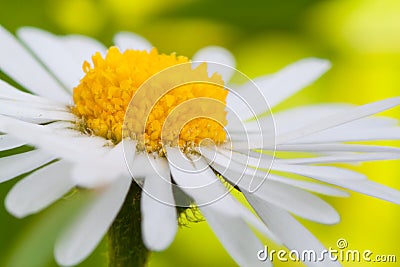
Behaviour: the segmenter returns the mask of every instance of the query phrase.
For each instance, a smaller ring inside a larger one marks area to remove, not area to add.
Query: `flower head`
[[[142,234],[146,248],[157,251],[168,247],[176,235],[178,212],[175,206],[189,208],[196,204],[224,246],[239,265],[249,266],[266,265],[257,259],[257,252],[263,247],[250,226],[271,239],[292,249],[323,251],[323,245],[292,217],[291,213],[316,222],[331,224],[339,222],[339,215],[330,205],[309,191],[336,197],[348,196],[347,192],[330,185],[335,185],[400,204],[400,195],[398,191],[370,181],[362,174],[344,168],[326,165],[333,163],[343,163],[400,158],[400,148],[348,143],[358,141],[400,139],[400,129],[394,119],[370,116],[400,104],[399,97],[357,107],[339,104],[312,105],[272,114],[270,109],[312,82],[330,68],[329,62],[319,59],[306,59],[295,63],[272,75],[250,80],[243,74],[235,70],[233,57],[224,48],[210,47],[198,52],[192,61],[182,56],[161,54],[141,37],[128,33],[118,34],[115,39],[116,46],[107,50],[94,40],[80,36],[56,36],[34,28],[23,28],[18,33],[19,40],[0,27],[0,69],[30,92],[26,93],[0,80],[0,149],[5,150],[27,144],[34,145],[34,150],[0,159],[0,181],[5,181],[43,166],[16,184],[6,198],[7,209],[16,216],[21,217],[40,211],[75,187],[95,189],[97,198],[56,244],[55,256],[60,265],[74,265],[86,258],[97,245],[112,223],[122,206],[133,180],[142,187],[141,200]],[[259,216],[254,215],[230,194],[230,190],[239,190]],[[228,82],[233,74],[242,78],[243,84],[233,85]],[[281,151],[293,152],[290,158],[279,155]],[[326,258],[325,267],[339,264]],[[292,174],[313,179],[309,180],[293,179]],[[306,152],[312,156],[304,157],[295,152]]]
[[[152,85],[142,89],[144,93],[140,100],[140,104],[136,107],[131,106],[127,114],[127,110],[133,96],[144,83],[149,78],[167,68],[189,62],[188,58],[182,56],[159,54],[155,48],[151,52],[135,50],[126,50],[122,53],[115,47],[111,47],[104,59],[99,52],[92,57],[93,63],[93,69],[87,61],[84,63],[85,75],[78,86],[74,88],[73,94],[74,104],[71,110],[78,118],[82,118],[83,130],[91,132],[95,135],[100,136],[118,143],[122,140],[122,128],[125,117],[130,121],[127,125],[132,139],[138,139],[142,133],[140,122],[145,121],[144,143],[139,146],[145,148],[148,153],[162,150],[161,143],[161,131],[167,117],[172,110],[182,103],[189,100],[203,97],[220,101],[224,104],[228,92],[223,86],[223,81],[220,75],[215,75],[209,78],[205,64],[194,69],[189,68],[181,69],[180,77],[187,76],[198,79],[202,79],[210,83],[193,83],[179,86],[169,91],[158,99],[156,104],[152,103],[156,92],[155,87],[169,87],[172,80],[178,78],[171,75],[161,81],[152,81]],[[185,125],[180,131],[180,147],[187,146],[191,143],[198,144],[201,139],[209,138],[218,143],[224,142],[226,135],[223,127],[226,123],[224,106],[215,106],[204,107],[191,105],[192,112],[198,113],[197,109],[206,108],[209,113],[219,113],[220,121],[225,124],[220,126],[217,122],[204,118],[198,118]],[[145,114],[146,107],[152,108],[150,114]],[[171,135],[163,138],[172,139]],[[188,110],[181,110],[181,112],[188,112]]]

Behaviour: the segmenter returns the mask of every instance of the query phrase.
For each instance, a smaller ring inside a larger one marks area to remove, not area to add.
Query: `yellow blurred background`
[[[12,31],[24,25],[40,27],[58,34],[79,33],[94,37],[111,46],[113,34],[124,29],[143,35],[162,52],[191,56],[200,48],[207,45],[220,45],[229,49],[236,56],[238,69],[251,77],[273,72],[292,62],[305,57],[318,57],[330,59],[333,64],[332,70],[317,82],[283,104],[278,109],[319,102],[346,102],[361,104],[400,95],[400,0],[290,0],[278,1],[266,0],[232,1],[192,0],[145,0],[41,0],[35,1],[23,0],[9,1],[1,0],[0,21],[3,26]],[[336,248],[336,241],[341,237],[348,241],[349,249],[370,250],[377,254],[395,254],[400,262],[399,233],[400,206],[355,193],[348,199],[325,198],[337,208],[342,218],[341,224],[333,226],[325,226],[301,220],[326,246]],[[0,212],[0,265],[5,266],[19,262],[17,267],[30,266],[56,266],[51,257],[51,247],[46,240],[47,231],[44,225],[50,224],[54,214],[54,208],[22,220],[14,219],[1,207]],[[155,267],[184,266],[236,266],[204,222],[190,224],[186,227],[181,228],[175,241],[166,251],[152,254],[150,265]],[[353,167],[375,180],[400,190],[400,161],[385,161]],[[104,241],[93,255],[79,266],[105,266],[106,245]],[[47,259],[38,258],[25,243],[36,239],[36,245],[42,246]],[[344,262],[342,266],[398,266],[398,263],[348,263]],[[1,202],[15,180],[0,185]],[[399,109],[385,113],[400,118]],[[276,266],[295,266],[295,264],[275,262]]]

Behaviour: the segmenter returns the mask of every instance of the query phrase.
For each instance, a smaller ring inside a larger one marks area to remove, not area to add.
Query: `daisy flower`
[[[76,265],[89,256],[122,212],[131,212],[125,204],[133,202],[133,192],[139,184],[140,213],[131,215],[140,218],[142,239],[147,250],[158,251],[168,248],[177,232],[179,212],[196,205],[232,258],[241,266],[272,266],[271,262],[258,261],[257,252],[264,246],[255,233],[260,233],[276,243],[298,251],[312,250],[319,254],[325,248],[293,215],[324,224],[335,224],[341,219],[334,208],[313,193],[339,197],[348,197],[348,189],[400,204],[400,192],[369,180],[363,174],[331,164],[393,159],[400,158],[400,149],[388,146],[357,144],[356,141],[400,140],[400,128],[396,119],[372,115],[400,105],[400,96],[361,106],[342,104],[324,104],[299,107],[272,114],[271,109],[315,80],[330,68],[329,61],[311,58],[298,61],[276,73],[251,80],[236,70],[233,56],[221,47],[207,47],[196,53],[191,61],[183,56],[161,54],[146,40],[132,33],[123,32],[114,36],[115,46],[107,49],[95,40],[79,35],[57,36],[39,29],[26,27],[18,30],[16,37],[0,27],[0,68],[22,91],[4,81],[0,82],[0,151],[27,145],[35,147],[31,151],[0,158],[0,183],[30,173],[12,188],[5,200],[6,209],[18,218],[41,211],[74,188],[91,188],[97,195],[55,244],[55,258],[60,265]],[[254,214],[231,195],[231,190],[240,191],[254,210]],[[341,266],[327,257],[324,262],[304,262],[309,266]],[[228,83],[233,74],[243,81],[238,86]],[[110,229],[112,242],[119,243],[120,234]]]

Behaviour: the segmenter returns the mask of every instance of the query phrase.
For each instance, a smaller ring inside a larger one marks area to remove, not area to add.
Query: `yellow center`
[[[108,50],[107,54],[104,59],[99,52],[92,57],[93,67],[87,61],[82,65],[85,75],[78,86],[74,88],[73,97],[75,104],[72,108],[72,112],[80,119],[81,130],[103,137],[116,143],[120,142],[123,137],[122,131],[126,112],[132,98],[144,82],[154,75],[169,67],[189,62],[188,58],[182,56],[159,54],[155,48],[151,52],[130,50],[121,53],[115,46]],[[135,119],[131,123],[129,136],[141,141],[137,146],[148,153],[163,151],[163,142],[161,141],[163,126],[168,116],[173,110],[186,101],[199,98],[206,98],[218,101],[224,104],[215,106],[193,105],[189,108],[193,114],[200,114],[196,109],[203,111],[207,108],[216,120],[204,117],[194,118],[180,127],[178,142],[172,142],[168,145],[178,146],[184,149],[198,145],[203,139],[210,139],[219,144],[225,141],[226,135],[224,128],[226,124],[226,112],[224,108],[228,91],[222,86],[223,82],[221,76],[216,74],[208,78],[207,67],[203,64],[196,68],[191,68],[190,71],[202,77],[202,80],[209,82],[186,84],[170,90],[159,99],[152,107],[150,114],[146,118],[145,129],[135,126]],[[133,114],[130,118],[140,119],[141,110],[129,110]],[[140,100],[143,105],[148,105],[149,99],[146,99],[146,94],[139,94],[144,97]],[[178,123],[179,119],[172,119]]]

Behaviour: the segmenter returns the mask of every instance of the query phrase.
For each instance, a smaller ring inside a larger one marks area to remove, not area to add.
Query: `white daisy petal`
[[[293,179],[292,179],[285,177],[274,175],[269,175],[268,178],[269,180],[279,182],[313,192],[330,196],[339,197],[348,197],[349,193],[345,191],[333,187],[318,183],[312,182]]]
[[[236,62],[234,57],[229,51],[224,48],[217,46],[209,46],[203,48],[196,52],[192,59],[194,61],[209,62],[213,62],[207,66],[209,75],[213,75],[215,72],[221,75],[224,81],[227,82],[230,80],[235,71]],[[199,64],[193,64],[196,66]],[[216,63],[218,64],[211,64]]]
[[[0,80],[0,100],[11,100],[23,102],[24,105],[30,105],[34,104],[51,109],[58,110],[66,110],[65,104],[52,100],[48,99],[28,93],[22,91],[17,89],[4,81]]]
[[[330,104],[321,104],[298,107],[274,113],[274,118],[277,135],[300,128],[305,125],[308,125],[313,122],[318,121],[341,112],[346,112],[355,107],[354,105],[338,103]],[[367,117],[339,126],[340,127],[346,126],[351,127],[373,128],[378,127],[396,126],[399,123],[396,119],[384,117]],[[255,122],[250,122],[247,124],[254,123]]]
[[[312,122],[317,121],[332,115],[349,110],[355,106],[348,104],[338,103],[330,104],[322,104],[302,106],[289,109],[274,113],[273,115],[277,134],[281,134],[298,129],[299,128]]]
[[[63,83],[66,88],[72,88],[76,86],[83,75],[83,72],[81,68],[82,62],[77,61],[71,55],[61,39],[46,31],[30,27],[23,27],[18,30],[17,35],[36,55],[57,78]]]
[[[285,246],[290,250],[295,250],[301,253],[304,251],[314,251],[318,258],[322,255],[323,251],[327,250],[312,234],[289,214],[283,210],[276,207],[250,194],[244,193],[250,203],[262,219],[277,235],[281,237]],[[306,265],[311,267],[342,266],[336,261],[330,261],[330,260],[327,254],[323,261],[305,261]]]
[[[17,35],[36,55],[46,66],[63,84],[67,88],[72,88],[79,84],[80,79],[84,74],[81,67],[83,62],[77,61],[71,54],[62,39],[48,32],[36,28],[28,27],[23,27],[18,30]]]
[[[280,145],[276,146],[276,151],[292,151],[315,152],[321,153],[327,152],[366,152],[373,153],[371,152],[382,153],[400,153],[400,148],[385,146],[364,145],[352,144],[326,143],[328,144],[292,144]]]
[[[175,203],[171,188],[170,174],[167,161],[162,159],[151,159],[157,171],[152,175],[148,175],[145,180],[142,194],[141,205],[142,225],[143,241],[147,248],[153,251],[160,251],[165,249],[172,243],[177,231],[177,212],[175,206],[170,206]]]
[[[34,150],[28,152],[0,158],[0,171],[1,169],[0,178],[0,182],[6,181],[16,177],[20,175],[31,171],[55,159],[56,158],[48,154],[41,150]]]
[[[372,140],[385,140],[400,139],[400,134],[397,120],[383,117],[364,117],[371,115],[399,104],[399,99],[394,98],[391,100],[387,100],[359,107],[353,108],[349,105],[337,104],[307,106],[275,114],[274,117],[277,135],[276,139],[269,135],[267,130],[263,129],[260,132],[260,125],[271,125],[270,121],[271,117],[263,117],[255,121],[246,122],[243,126],[239,125],[228,126],[228,130],[232,131],[233,144],[238,149],[247,147],[250,148],[259,148],[273,146],[274,140],[278,146],[282,144],[321,143]],[[347,117],[348,114],[355,114],[353,120]],[[242,129],[247,129],[245,134]],[[332,125],[326,127],[327,123]]]
[[[317,133],[313,134],[293,140],[287,142],[284,144],[296,144],[319,143],[327,143],[344,142],[359,141],[382,140],[396,140],[400,139],[400,127],[391,127],[371,129],[366,129],[358,128],[348,129],[340,127],[327,130]]]
[[[229,91],[226,100],[227,112],[227,116],[226,116],[228,123],[226,127],[228,133],[233,133],[238,131],[243,132],[241,131],[245,130],[249,131],[254,129],[246,127],[248,124],[243,123],[249,118],[254,117],[257,115],[252,107],[257,105],[252,103],[257,103],[254,98],[257,98],[259,94],[252,94],[248,95],[240,94],[234,91]],[[260,128],[258,124],[253,128],[258,132]]]
[[[267,201],[296,214],[297,215],[310,220],[326,224],[333,224],[339,222],[339,215],[330,205],[316,196],[301,189],[287,185],[281,181],[277,182],[269,178],[271,174],[263,178],[256,176],[244,174],[243,172],[232,170],[230,167],[226,169],[217,164],[212,167],[233,184],[238,185],[242,192],[245,191],[253,193]],[[302,186],[305,187],[304,183]]]
[[[323,181],[349,180],[364,180],[368,178],[360,173],[353,171],[336,167],[326,166],[313,166],[303,165],[297,164],[299,165],[294,165],[279,163],[274,163],[272,169],[278,171],[286,172],[289,173],[293,173],[309,177]]]
[[[143,37],[133,33],[129,32],[120,32],[114,36],[114,43],[118,46],[121,51],[123,51],[127,49],[140,50],[145,50],[149,52],[153,47],[152,44]]]
[[[303,88],[311,84],[329,69],[330,65],[329,61],[313,58],[310,58],[301,60],[286,67],[280,71],[274,74],[254,79],[255,83],[264,96],[269,105],[270,108],[272,108],[280,103],[284,100]],[[238,92],[243,95],[251,95],[255,93],[250,91],[255,87],[252,83],[249,83],[240,88]],[[257,115],[266,112],[268,107],[262,106],[257,107],[253,107]]]
[[[265,200],[266,201],[306,219],[325,224],[334,224],[339,222],[340,218],[336,210],[329,205],[329,204],[318,197],[301,189],[291,186],[269,180],[266,180],[254,193],[254,195]],[[239,186],[242,190],[242,192],[247,191],[246,179],[242,179]]]
[[[0,68],[1,70],[23,86],[36,94],[47,97],[51,99],[65,103],[69,103],[70,99],[69,95],[65,90],[45,69],[18,41],[18,40],[2,27],[0,25]]]
[[[113,183],[112,186],[108,187],[102,192],[100,192],[98,196],[69,229],[64,234],[58,241],[55,248],[55,256],[56,260],[60,265],[67,266],[75,265],[79,263],[89,255],[94,250],[105,234],[119,211],[125,199],[127,193],[130,187],[131,181],[130,177],[121,177]]]
[[[248,168],[239,170],[239,166],[235,164],[228,167],[225,165],[216,164],[215,162],[211,164],[212,168],[224,177],[230,184],[235,186],[241,183],[247,185],[246,190],[252,192],[256,191],[267,178],[268,173],[265,173],[265,177],[262,177],[254,173],[246,172]],[[241,181],[245,180],[246,182]]]
[[[105,147],[101,149],[106,153],[97,156],[96,160],[90,159],[83,159],[75,164],[72,170],[71,179],[79,185],[86,188],[96,188],[100,187],[105,186],[112,182],[117,178],[122,175],[129,177],[130,176],[129,171],[126,164],[125,159],[126,154],[124,154],[123,147],[124,144],[121,141],[117,146],[110,148]],[[133,150],[136,146],[136,140],[130,146]],[[126,142],[124,141],[126,146]]]
[[[41,101],[43,99],[31,99],[31,100],[19,98],[1,97],[0,95],[0,101],[2,105],[9,105],[11,104],[21,106],[28,109],[42,110],[50,112],[70,113],[69,114],[71,117],[72,115],[66,106],[62,105],[52,104],[45,103]]]
[[[8,211],[15,216],[20,218],[38,212],[51,204],[61,197],[73,188],[74,185],[70,179],[70,172],[71,164],[63,161],[59,161],[48,166],[42,168],[33,173],[22,180],[15,185],[8,194],[5,201],[5,204]]]
[[[0,151],[8,150],[11,149],[25,145],[25,142],[20,141],[20,140],[13,137],[9,135],[0,135]]]
[[[26,105],[19,105],[14,101],[6,101],[0,100],[0,114],[14,117],[21,120],[36,123],[46,123],[52,121],[60,120],[69,121],[75,121],[76,119],[74,115],[68,112],[48,110],[40,108],[34,107],[30,107]]]
[[[215,209],[213,205],[218,205],[218,201],[208,206],[200,207],[202,213],[210,226],[232,258],[241,266],[273,266],[269,261],[265,262],[259,261],[256,255],[259,250],[263,249],[263,245],[261,243],[243,220],[239,217],[235,217],[222,213],[218,212],[219,208]]]
[[[195,199],[198,206],[207,205],[215,201],[220,202],[220,201],[225,202],[228,191],[215,175],[209,167],[201,159],[197,162],[203,166],[196,167],[194,162],[187,158],[176,148],[167,147],[167,156],[172,176],[174,180],[185,193]],[[234,211],[231,201],[226,203],[231,207],[222,209],[220,212],[231,213]]]
[[[113,147],[110,151],[107,156],[106,161],[112,163],[115,168],[120,170],[122,175],[123,174],[129,177],[127,162],[128,159],[135,160],[135,152],[137,144],[137,141],[128,139],[122,141]]]
[[[232,158],[230,159],[218,154],[211,155],[207,149],[202,149],[206,157],[213,162],[210,165],[233,184],[238,184],[247,189],[245,190],[252,192],[257,190],[257,188],[263,184],[265,180],[268,181],[272,176],[268,172],[261,170],[257,170],[253,167],[249,167],[249,165],[269,169],[271,165],[271,159],[262,158],[268,155],[261,155],[261,162],[253,162],[251,156],[247,156],[247,164],[245,159],[239,161]],[[275,162],[272,166],[272,170],[284,171],[284,168],[290,168],[292,172],[317,179],[321,178],[321,180],[326,181],[330,179],[350,179],[366,179],[364,175],[355,172],[334,167],[322,166],[300,166],[300,168],[296,168],[291,166],[286,167],[285,161],[279,161],[280,163]],[[303,182],[290,179],[283,179],[276,178],[281,182],[301,188],[319,193],[337,196],[347,196],[347,193],[337,189],[329,188],[325,188],[325,186],[312,183]]]
[[[177,166],[173,164],[177,159],[181,159],[180,163],[185,160],[180,157],[184,156],[174,149],[168,147],[171,173],[175,180],[183,191],[193,198],[199,207],[212,205],[214,209],[219,209],[219,212],[243,218],[248,223],[253,226],[263,234],[269,237],[277,243],[280,243],[279,239],[272,234],[264,225],[260,224],[259,220],[232,197],[208,166],[204,160],[199,160],[193,161],[191,166],[186,165],[182,169],[183,165]],[[206,191],[199,190],[199,187],[206,187]],[[195,182],[191,181],[190,178],[198,178]],[[185,179],[183,174],[187,174]],[[208,198],[205,196],[209,194]]]
[[[232,139],[231,138],[233,148],[238,151],[240,151],[252,149],[267,149],[274,150],[274,137],[271,137],[271,135],[265,136],[259,133],[254,133],[250,134],[247,134],[246,138],[244,134],[231,135]]]
[[[269,155],[255,152],[251,151],[247,153],[242,153],[234,151],[230,151],[226,149],[223,149],[217,148],[217,153],[223,155],[229,159],[230,160],[234,161],[239,164],[244,165],[248,165],[252,167],[252,168],[256,168],[269,169],[274,161],[274,157]],[[261,176],[264,177],[264,175]]]
[[[346,180],[336,180],[334,181],[326,181],[329,183],[357,192],[374,197],[398,204],[400,204],[400,191],[383,185],[372,181],[366,180],[362,181]]]
[[[65,135],[56,134],[57,130],[47,126],[33,124],[21,121],[0,115],[0,132],[9,133],[17,138],[25,141],[29,144],[37,146],[43,149],[50,154],[66,159],[73,162],[87,162],[88,159],[93,158],[95,159],[103,155],[106,151],[104,147],[105,141],[103,138],[98,137],[81,135],[78,137],[71,136],[67,130]]]
[[[351,122],[349,125],[343,126],[339,126],[319,132],[310,134],[306,136],[297,138],[292,140],[283,141],[284,138],[280,138],[280,136],[289,136],[285,134],[277,135],[276,139],[273,135],[267,131],[241,132],[238,131],[230,134],[232,140],[232,144],[235,149],[241,150],[246,148],[251,149],[260,149],[260,148],[273,150],[275,146],[275,140],[277,142],[277,149],[285,145],[298,144],[318,144],[342,142],[368,141],[373,140],[396,140],[400,139],[400,127],[376,127],[372,124],[370,128],[365,128],[354,125]],[[297,129],[290,133],[297,133]]]
[[[275,160],[276,163],[293,164],[310,164],[333,163],[340,163],[361,162],[381,160],[400,159],[400,153],[369,153],[367,154],[341,154],[333,156],[318,157],[310,158],[301,158],[289,159]]]
[[[149,175],[153,175],[154,170],[152,165],[150,164],[149,159],[150,157],[142,153],[137,153],[128,161],[127,159],[127,166],[129,167],[129,171],[131,175],[135,180],[142,179]]]
[[[54,122],[47,124],[47,126],[53,129],[56,129],[62,131],[67,130],[72,130],[75,133],[79,134],[83,134],[80,132],[72,129],[77,125],[73,122],[67,121],[56,121],[58,122]]]
[[[250,177],[256,177],[261,179],[265,179],[268,174],[266,171],[260,169],[252,168],[248,161],[250,158],[246,161],[234,160],[234,154],[228,155],[217,152],[216,154],[211,148],[201,147],[201,152],[204,157],[208,160],[210,165],[217,170],[223,175],[226,175],[227,172],[234,172],[238,174],[236,180],[228,176],[228,177],[232,183],[237,184],[244,174]],[[265,168],[269,168],[269,163],[267,163]],[[257,166],[259,164],[254,164]]]
[[[68,48],[70,54],[74,57],[76,61],[80,62],[79,70],[81,70],[84,61],[90,61],[92,55],[93,55],[97,52],[101,53],[102,55],[106,55],[107,48],[102,44],[96,40],[86,36],[80,35],[68,35],[58,37],[63,40],[64,46]],[[71,90],[74,88],[70,88]]]
[[[276,144],[283,144],[293,140],[323,131],[328,129],[348,123],[383,111],[394,107],[400,104],[400,97],[395,97],[357,107],[351,109],[325,118],[304,126],[291,132],[276,137]]]
[[[112,167],[104,161],[102,157],[100,162],[96,161],[86,161],[79,163],[72,167],[71,178],[75,183],[81,187],[94,189],[99,187],[106,186],[112,182],[118,177],[118,173],[113,173]]]
[[[231,197],[231,198],[236,204],[237,216],[242,218],[247,224],[251,226],[260,233],[266,237],[268,237],[271,241],[275,243],[275,244],[282,245],[282,241],[273,233],[270,230],[261,220],[247,208],[237,201],[235,198]]]
[[[315,179],[339,186],[358,192],[399,204],[400,204],[400,191],[396,190],[374,182],[364,179],[352,179],[357,177],[354,177],[344,174],[340,179],[340,176],[334,177],[328,177],[330,175],[318,174],[319,171],[325,172],[329,172],[329,169],[322,170],[325,168],[332,168],[334,167],[318,166],[289,165],[285,165],[281,170],[286,169],[286,172],[291,172],[311,177]],[[335,169],[337,170],[331,170],[331,174],[335,173],[338,174],[343,171],[348,172],[348,170]],[[318,172],[317,168],[313,170],[314,167],[321,168]]]

